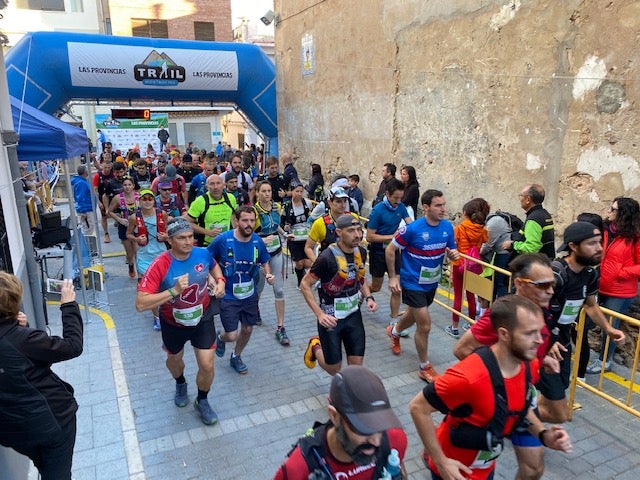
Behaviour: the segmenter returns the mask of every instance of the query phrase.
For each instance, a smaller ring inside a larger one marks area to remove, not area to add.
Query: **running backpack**
[[[197,224],[203,228],[205,228],[205,217],[208,210],[211,204],[210,203],[208,192],[202,195],[205,200],[205,207],[202,213],[197,219]],[[223,199],[225,204],[230,208],[233,214],[234,209],[230,201],[229,196],[227,192],[223,192]],[[196,233],[194,237],[196,241],[199,246],[204,246],[205,235]]]
[[[494,216],[498,216],[504,219],[507,223],[512,233],[517,233],[524,228],[524,222],[517,216],[511,213],[499,210],[498,210],[493,214],[488,216],[487,221]]]

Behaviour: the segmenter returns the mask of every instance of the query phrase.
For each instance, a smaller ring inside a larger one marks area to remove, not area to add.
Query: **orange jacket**
[[[471,247],[476,246],[479,250],[482,244],[488,241],[488,233],[484,225],[474,223],[467,219],[464,219],[460,224],[454,227],[454,234],[457,248],[460,253],[466,254]],[[459,260],[452,263],[457,266],[462,260]]]

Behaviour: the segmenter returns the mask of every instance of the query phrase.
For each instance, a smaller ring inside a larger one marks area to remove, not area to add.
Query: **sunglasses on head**
[[[556,282],[555,280],[551,281],[536,281],[526,278],[519,279],[526,283],[530,284],[537,288],[542,290],[546,290],[550,287],[553,287],[552,288],[556,286]]]

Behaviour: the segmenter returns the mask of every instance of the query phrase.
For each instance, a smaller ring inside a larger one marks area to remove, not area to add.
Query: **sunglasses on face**
[[[162,189],[158,189],[161,191],[171,191],[171,188],[160,188]]]
[[[541,290],[546,290],[550,288],[551,287],[552,288],[556,286],[556,284],[555,280],[551,281],[536,281],[526,278],[519,279],[526,283],[530,284],[537,288]]]

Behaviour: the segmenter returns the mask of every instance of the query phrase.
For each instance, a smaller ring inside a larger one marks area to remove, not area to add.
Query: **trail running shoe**
[[[455,328],[451,325],[448,326],[444,328],[445,333],[446,333],[456,339],[460,338],[460,333],[458,328]]]
[[[290,341],[285,330],[285,326],[283,326],[276,329],[275,336],[277,340],[278,340],[281,345],[286,346],[290,345]]]
[[[392,325],[387,326],[386,330],[387,334],[391,340],[392,345],[391,346],[392,353],[395,355],[400,355],[401,351],[400,338],[399,336],[394,336],[392,332],[392,330],[395,324],[390,324]]]
[[[230,366],[235,369],[237,373],[243,375],[248,373],[248,368],[239,355],[235,355],[237,356],[232,356],[230,359]]]
[[[318,336],[314,336],[309,339],[307,348],[304,354],[304,362],[307,367],[311,369],[316,366],[316,357],[313,350],[316,345],[320,345],[320,341]]]
[[[134,266],[133,264],[129,264],[128,267],[128,274],[130,278],[134,278],[135,276],[135,271]]]
[[[216,336],[216,342],[215,353],[220,359],[224,356],[226,348],[225,342],[221,339],[219,332]]]
[[[212,425],[216,423],[218,419],[217,415],[210,405],[207,399],[203,399],[201,400],[196,400],[194,404],[196,410],[199,412],[202,422],[207,425]]]
[[[187,382],[180,384],[176,384],[176,391],[174,401],[175,405],[179,407],[183,407],[187,405],[189,401],[187,390]]]
[[[427,365],[419,370],[418,375],[421,379],[429,383],[433,383],[433,382],[439,375],[430,362]]]

